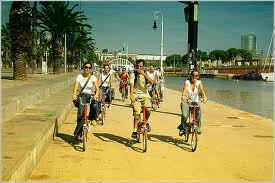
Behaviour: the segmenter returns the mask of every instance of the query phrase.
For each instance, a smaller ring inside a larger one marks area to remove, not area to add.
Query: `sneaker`
[[[184,130],[180,130],[179,132],[179,136],[181,136],[185,134],[185,131]]]
[[[146,124],[146,128],[149,133],[151,130],[150,124],[147,122]]]
[[[92,120],[91,123],[93,126],[96,126],[97,122],[96,124],[96,120]]]
[[[197,133],[200,135],[201,134],[201,130],[199,129],[197,129]]]
[[[81,141],[81,140],[80,136],[76,135],[75,136],[75,140],[77,141]]]
[[[137,139],[138,135],[137,132],[132,132],[132,133],[131,137],[135,139]]]
[[[111,105],[108,106],[109,110],[113,110],[112,109]]]

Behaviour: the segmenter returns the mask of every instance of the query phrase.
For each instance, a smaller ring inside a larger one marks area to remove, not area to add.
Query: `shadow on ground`
[[[133,140],[129,139],[119,136],[107,133],[93,133],[95,137],[96,137],[105,142],[117,142],[121,144],[126,146],[127,147],[131,147],[133,143]]]
[[[149,134],[148,133],[148,137],[149,141],[156,142],[160,142],[158,141],[164,142],[169,144],[174,145],[186,151],[191,152],[191,149],[186,146],[190,146],[190,144],[184,142],[183,138],[181,139],[174,138],[170,136],[163,135]]]
[[[77,141],[74,136],[66,134],[61,133],[57,133],[56,136],[57,137],[61,138],[61,139],[71,145],[75,150],[79,151],[83,151],[83,148],[81,147],[82,143]]]

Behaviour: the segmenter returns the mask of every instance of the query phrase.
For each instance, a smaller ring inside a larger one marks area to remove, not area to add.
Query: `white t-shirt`
[[[185,83],[187,84],[187,95],[189,99],[190,97],[191,101],[189,102],[195,102],[193,101],[198,102],[199,102],[199,85],[201,82],[202,81],[198,80],[197,81],[193,92],[191,89],[191,84],[189,80],[188,79]]]
[[[102,83],[105,79],[105,81],[102,85],[102,86],[107,87],[111,86],[110,85],[110,78],[112,74],[110,72],[106,75],[105,75],[104,71],[101,75],[101,81]],[[108,76],[109,75],[110,73],[110,76]],[[107,79],[107,75],[108,77]]]
[[[94,82],[98,81],[97,80],[97,79],[93,74],[90,78],[90,79],[86,86],[82,92],[82,93],[93,94],[94,92]],[[80,89],[79,87],[80,90],[78,91],[81,91],[86,82],[88,78],[84,78],[82,74],[79,74],[78,76],[77,74],[76,81],[78,81],[80,86],[79,85]]]
[[[148,76],[156,83],[157,83],[157,72],[155,71],[153,72],[148,72]]]

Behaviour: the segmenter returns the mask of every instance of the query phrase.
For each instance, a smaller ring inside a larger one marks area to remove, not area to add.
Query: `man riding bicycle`
[[[131,137],[136,139],[138,135],[137,132],[138,125],[140,114],[142,109],[141,105],[144,105],[146,112],[145,110],[146,116],[146,121],[148,121],[150,114],[151,103],[150,99],[150,95],[148,93],[147,83],[153,84],[154,82],[147,72],[144,71],[144,67],[145,61],[142,59],[138,59],[136,62],[136,67],[135,72],[131,74],[130,79],[130,95],[131,103],[133,108],[134,122],[134,127],[132,135],[133,136]],[[150,127],[148,123],[146,124],[148,131],[150,131]]]
[[[189,111],[189,104],[190,102],[194,102],[199,103],[199,92],[201,92],[203,96],[203,102],[206,103],[207,99],[201,80],[199,80],[200,78],[199,72],[197,70],[193,70],[191,73],[191,78],[185,81],[182,94],[181,101],[182,99],[181,106],[181,113],[182,111],[181,119],[181,123],[178,127],[179,131],[180,130],[179,134],[181,135],[185,134],[186,124]],[[197,130],[199,135],[201,133],[200,129],[201,125],[201,112],[200,114],[198,109],[196,112],[197,120]]]

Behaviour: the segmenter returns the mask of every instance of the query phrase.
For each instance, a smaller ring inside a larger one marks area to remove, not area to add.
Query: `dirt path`
[[[86,152],[81,152],[79,145],[75,144],[72,136],[75,126],[76,110],[73,110],[68,117],[59,133],[32,173],[28,181],[37,181],[41,182],[48,181],[128,181],[150,181],[167,182],[179,181],[183,182],[196,181],[236,181],[240,182],[247,181],[273,181],[273,144],[274,140],[273,129],[273,121],[265,118],[209,101],[203,108],[203,125],[202,133],[199,137],[198,147],[195,152],[190,152],[190,146],[184,143],[178,135],[178,131],[176,128],[180,120],[180,111],[179,104],[180,92],[168,89],[166,89],[165,100],[158,111],[152,113],[150,120],[152,128],[149,137],[149,147],[148,152],[144,153],[139,150],[142,144],[132,144],[131,134],[133,126],[132,121],[132,110],[129,105],[129,101],[122,102],[118,100],[113,101],[112,110],[108,111],[106,124],[93,127],[90,136]]]

